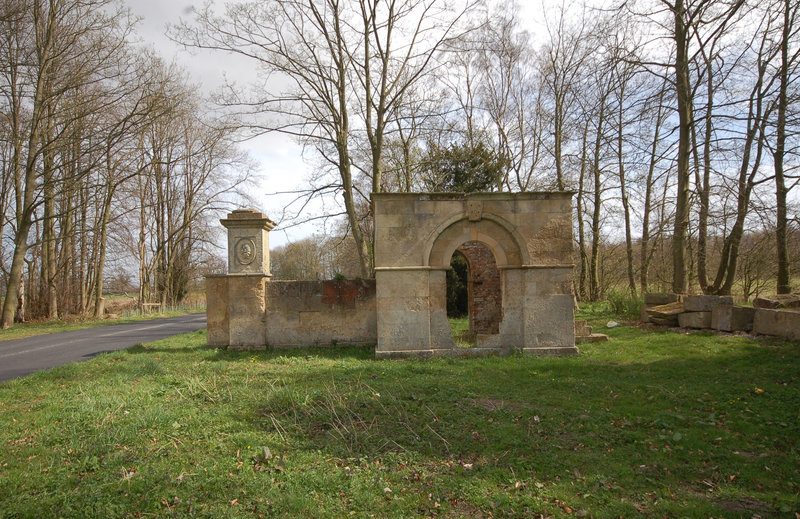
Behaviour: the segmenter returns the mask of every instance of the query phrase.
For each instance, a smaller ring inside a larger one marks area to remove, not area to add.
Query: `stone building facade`
[[[362,343],[375,345],[377,358],[459,355],[504,354],[514,351],[553,355],[576,354],[572,286],[572,243],[571,192],[539,193],[493,193],[459,194],[382,193],[372,195],[375,220],[375,279],[366,281],[282,282],[270,281],[268,232],[275,224],[255,211],[234,211],[222,223],[229,231],[228,275],[207,277],[208,345],[236,348],[255,348]],[[445,273],[455,250],[460,248],[473,262],[473,304],[481,307],[471,317],[475,326],[486,331],[478,333],[476,348],[455,348],[446,313]],[[494,261],[496,274],[478,267]]]

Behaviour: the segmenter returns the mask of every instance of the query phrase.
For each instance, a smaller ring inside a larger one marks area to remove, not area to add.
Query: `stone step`
[[[597,333],[593,333],[586,336],[576,336],[575,341],[576,345],[579,344],[591,343],[602,342],[607,342],[610,340],[608,335]]]
[[[586,336],[591,335],[592,331],[592,327],[588,325],[588,321],[584,320],[575,320],[575,336]]]

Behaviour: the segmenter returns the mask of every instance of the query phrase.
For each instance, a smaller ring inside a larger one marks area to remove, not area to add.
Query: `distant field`
[[[612,342],[584,345],[576,358],[545,358],[517,355],[501,358],[377,361],[369,348],[306,349],[289,351],[231,352],[206,348],[204,331],[185,335],[0,384],[0,517],[540,517],[794,517],[800,510],[800,343],[701,333],[687,335],[630,326],[608,329]],[[597,328],[612,318],[601,304],[583,312]]]
[[[136,312],[135,299],[126,295],[114,294],[106,296],[106,310],[111,313],[104,319],[97,319],[90,317],[71,316],[67,319],[47,321],[33,321],[22,323],[18,323],[6,330],[0,329],[0,341],[58,332],[143,320],[171,317],[205,311],[205,297],[191,293],[185,304],[160,310],[154,306],[150,311],[140,314]]]

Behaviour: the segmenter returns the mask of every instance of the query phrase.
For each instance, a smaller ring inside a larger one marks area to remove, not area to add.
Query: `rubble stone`
[[[711,312],[715,306],[722,305],[733,305],[733,297],[731,296],[697,295],[685,296],[684,303],[685,311],[690,312]]]
[[[757,308],[755,312],[753,327],[753,331],[758,334],[773,335],[793,339],[800,339],[800,311],[796,311],[780,309],[767,309]]]
[[[711,326],[712,312],[685,312],[678,315],[679,326],[685,328],[690,328],[701,329],[710,328]]]
[[[741,306],[727,305],[719,305],[712,310],[711,327],[716,330],[732,332],[735,331],[751,331],[753,328],[753,323],[755,312],[755,308]]]

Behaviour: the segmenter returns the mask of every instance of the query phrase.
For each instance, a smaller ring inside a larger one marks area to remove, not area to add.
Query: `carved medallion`
[[[236,258],[239,264],[244,265],[249,265],[255,260],[256,252],[256,248],[254,240],[251,238],[241,238],[237,243],[235,248],[236,254]]]
[[[469,221],[474,222],[480,221],[482,217],[482,212],[483,206],[482,201],[476,200],[468,200],[466,203],[467,209],[467,213]]]

